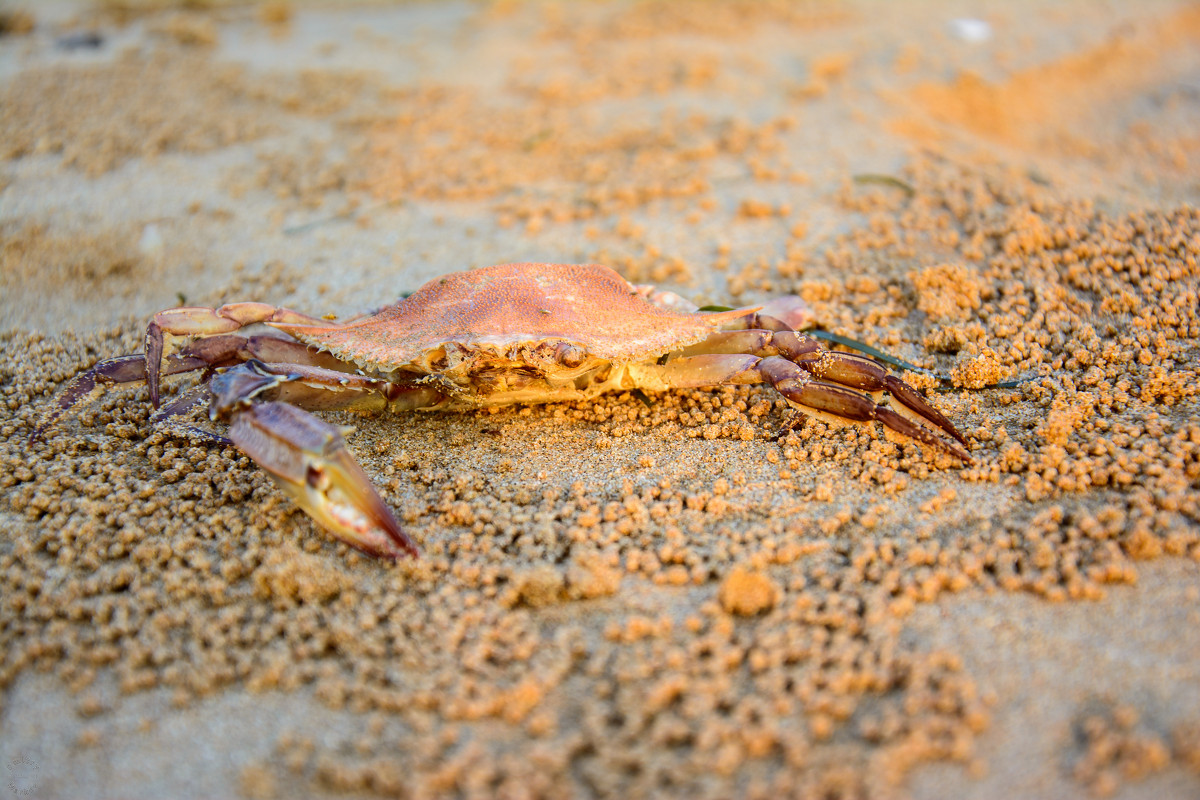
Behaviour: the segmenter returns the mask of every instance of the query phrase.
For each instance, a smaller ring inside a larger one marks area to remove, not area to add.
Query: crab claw
[[[229,437],[239,448],[268,472],[291,499],[334,536],[369,555],[395,560],[406,554],[415,558],[419,555],[416,545],[403,531],[365,473],[346,449],[341,430],[296,407],[278,402],[266,402],[247,406],[234,412]]]

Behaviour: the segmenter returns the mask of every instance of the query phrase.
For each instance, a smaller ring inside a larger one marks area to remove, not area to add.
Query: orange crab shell
[[[423,354],[451,343],[475,349],[562,340],[582,347],[588,354],[615,362],[638,362],[702,341],[723,323],[745,315],[752,308],[716,313],[682,313],[652,304],[613,270],[597,264],[577,265],[522,263],[508,264],[449,274],[425,284],[414,294],[372,316],[343,325],[324,327],[290,324],[275,324],[304,343],[330,352],[338,358],[385,371],[421,362]]]

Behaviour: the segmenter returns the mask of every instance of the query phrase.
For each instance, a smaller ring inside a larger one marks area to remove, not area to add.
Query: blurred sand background
[[[1200,6],[1176,3],[742,2],[147,4],[132,2],[2,4],[0,65],[0,798],[317,797],[1200,797],[1200,425],[1197,395],[1200,268]],[[139,351],[146,319],[161,307],[254,299],[336,316],[378,307],[445,271],[519,260],[606,263],[634,282],[655,282],[705,303],[748,304],[788,291],[808,299],[821,326],[954,376],[951,390],[929,394],[971,439],[975,463],[965,468],[868,428],[803,422],[769,388],[748,387],[460,415],[332,419],[359,427],[351,446],[425,553],[419,562],[385,566],[332,543],[239,453],[153,432],[144,388],[115,389],[31,447],[25,443],[41,411],[66,380],[101,357]],[[976,388],[1025,377],[1019,389]]]

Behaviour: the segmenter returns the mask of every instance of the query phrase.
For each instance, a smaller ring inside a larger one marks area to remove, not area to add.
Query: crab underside
[[[807,413],[866,423],[877,420],[896,432],[970,462],[963,435],[913,388],[864,355],[828,351],[815,339],[796,331],[807,321],[805,307],[798,297],[783,297],[763,307],[704,314],[678,295],[628,283],[610,269],[596,265],[507,264],[436,278],[409,297],[374,314],[339,324],[262,303],[235,303],[216,308],[178,307],[157,313],[147,328],[145,353],[104,359],[71,381],[44,416],[33,437],[110,384],[146,381],[155,408],[154,425],[235,445],[268,472],[299,506],[339,539],[371,555],[393,559],[419,552],[345,446],[343,431],[308,412],[320,410],[402,411],[464,408],[588,399],[609,391],[651,391],[768,382],[794,407]],[[199,370],[208,378],[167,405],[159,407],[161,377]],[[182,423],[184,414],[206,405],[211,419],[229,422],[228,438]],[[898,401],[893,407],[876,403],[885,392]],[[242,332],[247,326],[266,326],[265,332]]]

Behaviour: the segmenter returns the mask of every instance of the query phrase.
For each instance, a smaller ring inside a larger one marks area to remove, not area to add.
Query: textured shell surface
[[[507,264],[448,274],[430,281],[412,295],[370,317],[336,326],[277,325],[303,342],[360,365],[385,370],[420,364],[427,353],[452,344],[471,350],[493,348],[499,351],[549,341],[561,341],[576,345],[590,355],[615,362],[639,362],[703,340],[723,322],[740,316],[744,311],[703,314],[672,311],[650,303],[616,272],[599,264],[576,265],[523,263]]]

